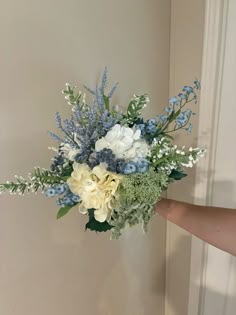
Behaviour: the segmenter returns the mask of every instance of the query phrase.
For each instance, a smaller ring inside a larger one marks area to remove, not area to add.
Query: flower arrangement
[[[118,239],[124,228],[141,224],[146,232],[149,222],[155,213],[154,206],[170,183],[181,179],[187,175],[183,172],[183,167],[192,167],[206,151],[199,148],[178,148],[173,142],[171,134],[181,129],[185,130],[188,134],[192,131],[191,116],[195,114],[192,110],[185,107],[190,103],[197,102],[197,92],[200,88],[200,83],[196,79],[193,86],[185,86],[180,94],[169,99],[169,103],[163,114],[145,121],[141,116],[141,112],[149,102],[147,94],[133,96],[129,103],[126,111],[122,111],[118,106],[111,107],[111,99],[117,87],[116,83],[107,94],[107,68],[105,68],[100,85],[93,90],[85,86],[86,90],[94,97],[91,105],[87,103],[85,93],[77,92],[77,88],[67,84],[63,92],[66,100],[72,111],[71,119],[62,120],[60,114],[56,112],[56,124],[61,133],[61,137],[49,131],[50,137],[58,143],[58,148],[51,148],[56,152],[49,169],[35,168],[33,172],[29,174],[27,179],[16,176],[16,181],[0,184],[0,192],[8,191],[13,194],[17,193],[22,195],[26,192],[36,192],[40,189],[48,197],[56,197],[59,210],[56,218],[61,218],[76,206],[82,214],[88,215],[87,229],[99,232],[110,230],[112,239]]]

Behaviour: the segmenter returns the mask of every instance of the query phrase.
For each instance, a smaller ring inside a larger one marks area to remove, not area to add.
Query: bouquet
[[[35,168],[26,179],[20,176],[15,176],[16,180],[0,184],[0,192],[8,191],[12,194],[22,194],[40,190],[48,197],[56,197],[57,204],[60,208],[57,214],[57,218],[61,218],[73,208],[78,208],[79,212],[88,216],[87,229],[98,232],[111,231],[111,239],[118,239],[123,229],[140,223],[146,232],[148,224],[155,213],[155,204],[161,197],[162,192],[166,190],[169,184],[186,176],[184,167],[192,167],[206,151],[199,148],[178,148],[173,141],[172,134],[182,128],[189,134],[192,129],[191,118],[195,113],[187,107],[191,102],[197,103],[197,92],[200,88],[200,83],[196,79],[193,86],[185,86],[180,94],[169,99],[169,103],[163,114],[147,120],[142,117],[142,111],[149,102],[148,94],[134,95],[128,105],[127,110],[123,110],[117,106],[111,106],[111,99],[117,87],[116,83],[107,94],[107,68],[105,68],[100,84],[93,89],[83,86],[92,96],[90,104],[87,102],[85,93],[77,91],[77,87],[67,84],[62,92],[72,112],[71,118],[62,120],[60,114],[56,112],[56,125],[60,132],[60,136],[49,131],[49,136],[58,143],[57,147],[50,148],[55,152],[49,169]]]

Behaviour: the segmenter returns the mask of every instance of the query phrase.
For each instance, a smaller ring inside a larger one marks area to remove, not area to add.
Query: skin
[[[214,246],[235,256],[236,256],[236,209],[231,209],[215,207],[201,206],[191,204],[168,199],[163,199],[157,203],[156,208],[157,213],[166,219],[184,229],[197,237]]]

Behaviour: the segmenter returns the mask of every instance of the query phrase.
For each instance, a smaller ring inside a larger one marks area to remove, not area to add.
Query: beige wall
[[[50,155],[46,148],[53,143],[46,136],[46,130],[52,129],[54,112],[58,110],[66,116],[70,113],[64,102],[60,92],[65,82],[92,84],[107,63],[112,74],[111,79],[120,81],[120,89],[115,99],[124,105],[134,93],[148,92],[153,102],[146,115],[149,116],[162,108],[168,97],[170,0],[123,0],[119,1],[57,0],[28,1],[1,0],[1,43],[0,74],[1,98],[0,132],[1,154],[1,181],[11,178],[16,173],[25,175],[35,164],[47,167]],[[164,315],[165,261],[165,222],[158,217],[152,222],[149,233],[144,237],[140,231],[130,231],[119,241],[110,242],[108,235],[98,235],[84,231],[85,218],[73,211],[61,221],[55,221],[56,207],[53,200],[46,199],[41,195],[22,198],[3,195],[0,200],[0,314],[5,315],[79,315],[147,315]]]
[[[171,47],[170,70],[170,95],[174,95],[180,91],[184,85],[191,85],[196,78],[200,79],[201,75],[201,66],[204,26],[205,0],[193,1],[195,0],[171,0]],[[186,315],[188,311],[189,279],[190,273],[191,235],[180,228],[171,223],[167,223],[167,286],[166,290],[167,294],[166,315]],[[168,190],[168,197],[174,199],[187,202],[193,202],[194,192],[195,170],[187,169],[188,177],[176,184],[173,184]],[[197,141],[198,125],[198,116],[195,116],[193,120],[194,129],[190,137],[182,130],[175,138],[177,144],[181,146],[183,145],[190,146],[196,145]],[[193,110],[198,112],[198,105],[193,105]]]

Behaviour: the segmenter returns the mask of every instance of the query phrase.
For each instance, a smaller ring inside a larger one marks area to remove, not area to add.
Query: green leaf
[[[65,215],[70,211],[70,209],[74,207],[76,205],[71,205],[73,206],[68,206],[62,207],[60,208],[57,214],[57,219],[59,219]]]
[[[112,227],[107,221],[103,222],[100,222],[95,219],[94,214],[95,209],[89,209],[88,212],[89,216],[89,220],[85,226],[86,230],[88,229],[92,231],[101,232],[105,232],[111,229]]]
[[[172,170],[171,175],[170,173],[169,177],[174,179],[175,180],[180,180],[188,175],[179,170]]]
[[[110,106],[109,99],[105,94],[103,94],[103,98],[105,105],[106,109],[109,111],[110,110]]]

